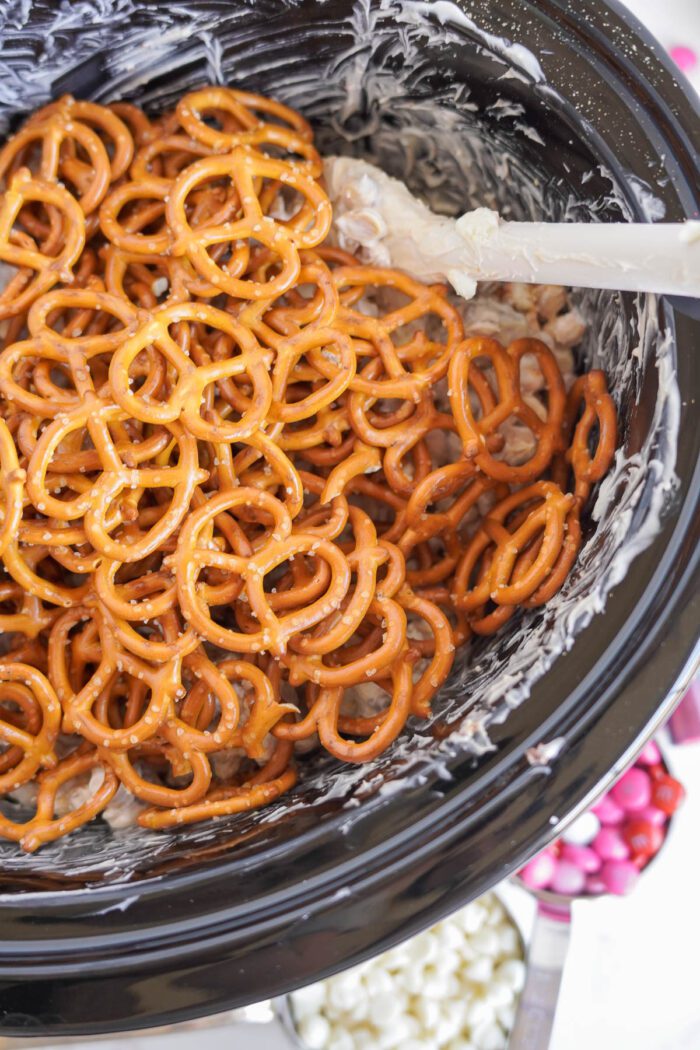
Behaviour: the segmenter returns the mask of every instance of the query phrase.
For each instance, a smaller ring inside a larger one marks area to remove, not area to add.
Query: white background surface
[[[628,8],[644,23],[666,49],[670,51],[677,47],[688,47],[697,54],[697,62],[691,70],[686,70],[685,75],[700,93],[700,0],[623,0]],[[577,0],[570,0],[573,4]],[[696,1045],[700,1046],[700,1039]]]
[[[689,791],[687,801],[677,817],[665,848],[630,898],[581,902],[575,910],[572,941],[562,987],[551,1050],[700,1050],[700,967],[697,960],[700,938],[700,743],[668,751],[673,770]],[[82,1050],[191,1050],[277,1050],[289,1045],[273,1027],[252,1028],[229,1024],[211,1029],[189,1029],[157,1036],[145,1034],[78,1044]],[[697,67],[686,74],[700,91],[700,0],[629,0],[628,5],[667,48],[690,46],[699,56]],[[0,1050],[18,1046],[42,1046],[46,1050],[65,1044],[0,1039]]]

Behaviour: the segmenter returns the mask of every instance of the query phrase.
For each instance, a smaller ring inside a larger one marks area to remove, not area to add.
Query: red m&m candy
[[[639,818],[635,818],[628,821],[622,829],[622,836],[634,855],[650,858],[657,853],[664,839],[664,834],[660,827],[650,821]]]
[[[653,782],[651,794],[651,804],[670,816],[674,813],[685,797],[685,792],[681,784],[669,775],[665,774]]]

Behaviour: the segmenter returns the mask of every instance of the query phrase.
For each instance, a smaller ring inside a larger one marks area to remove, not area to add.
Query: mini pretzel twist
[[[174,466],[132,467],[123,462],[110,433],[110,424],[129,419],[120,407],[94,397],[87,398],[84,404],[51,423],[44,431],[29,462],[28,494],[37,510],[59,520],[68,521],[83,518],[85,535],[94,548],[107,556],[128,562],[135,561],[156,550],[173,534],[185,517],[197,484],[206,478],[206,472],[198,469],[196,440],[176,422],[166,426],[180,455]],[[48,491],[47,476],[54,451],[75,432],[88,432],[95,446],[103,469],[97,481],[71,499],[58,499]],[[172,500],[167,509],[148,530],[122,539],[111,535],[121,519],[110,515],[116,501],[124,492],[139,492],[150,489],[172,489]]]
[[[207,88],[186,94],[178,103],[176,115],[183,127],[193,139],[218,153],[230,151],[237,146],[248,145],[258,148],[268,145],[303,157],[313,177],[318,177],[322,172],[322,160],[313,146],[311,127],[299,114],[278,102],[261,96],[228,88]],[[218,129],[205,119],[207,114],[214,118],[224,116],[230,119],[222,121],[229,127]],[[260,120],[259,113],[272,116],[275,122]]]
[[[43,844],[68,834],[91,821],[106,808],[118,790],[120,781],[96,751],[80,748],[47,773],[41,774],[36,807],[36,813],[33,819],[21,827],[20,845],[26,852],[33,852]],[[83,777],[94,770],[102,771],[102,780],[85,801],[63,816],[54,817],[58,790],[75,778]]]
[[[330,229],[331,207],[325,193],[311,177],[300,172],[291,172],[283,162],[265,157],[246,147],[236,147],[230,154],[205,158],[190,165],[176,180],[169,193],[165,214],[174,239],[169,248],[176,257],[186,256],[198,273],[217,288],[234,297],[246,299],[273,298],[291,288],[299,275],[300,265],[298,249],[313,247],[321,242]],[[192,229],[187,217],[186,204],[190,195],[209,180],[223,177],[232,179],[241,205],[240,217],[233,221]],[[208,249],[217,244],[235,244],[252,238],[270,250],[281,262],[281,271],[268,281],[262,282],[241,279],[247,252],[222,269],[211,258]],[[263,213],[255,188],[255,180],[260,178],[280,179],[304,197],[310,208],[302,208],[296,223],[283,226]]]
[[[34,700],[41,712],[41,724],[37,732],[25,730],[0,717],[0,739],[6,744],[21,751],[22,756],[16,764],[0,776],[0,793],[7,793],[28,782],[40,767],[50,768],[56,764],[56,757],[53,749],[57,739],[61,718],[61,709],[55,691],[45,676],[31,666],[20,663],[0,663],[0,699],[6,687],[10,686],[8,699],[12,700],[17,691],[10,688],[15,684],[22,686],[23,695]]]
[[[574,504],[573,496],[564,493],[552,482],[538,482],[518,490],[497,504],[489,513],[467,547],[455,573],[454,605],[465,611],[477,609],[490,599],[501,606],[519,604],[529,599],[550,574],[562,550],[565,538],[567,514]],[[539,535],[541,540],[536,559],[517,579],[511,579],[518,555]],[[487,568],[475,586],[470,589],[469,582],[478,560],[492,544],[494,549]],[[531,503],[536,503],[532,509],[528,508],[521,523],[511,532],[504,523],[512,512]]]
[[[169,423],[181,418],[189,433],[202,440],[231,442],[245,439],[260,427],[270,411],[272,400],[272,388],[268,372],[270,355],[261,348],[252,334],[227,314],[208,305],[182,302],[154,312],[145,324],[129,339],[123,342],[112,358],[109,376],[113,395],[125,412],[147,423]],[[202,418],[201,409],[206,389],[230,378],[246,376],[253,383],[253,392],[242,418],[235,424],[222,419],[210,422]],[[193,327],[197,324],[206,325],[209,329],[226,335],[241,351],[238,355],[197,365],[170,334],[171,327],[178,324]],[[130,388],[130,372],[135,359],[146,347],[154,347],[177,376],[165,403],[160,404],[148,393],[133,393]]]
[[[351,388],[359,394],[392,398],[413,399],[445,375],[453,353],[463,336],[463,326],[458,311],[447,302],[445,286],[425,286],[400,271],[361,266],[340,266],[333,271],[333,277],[339,292],[342,306],[339,315],[347,331],[356,339],[362,341],[362,353],[375,360],[380,368],[367,372],[360,368]],[[372,288],[400,293],[410,299],[406,306],[380,313],[378,317],[367,316],[350,305]],[[406,341],[396,339],[401,332],[432,316],[438,319],[445,335],[444,343],[428,339],[423,331],[419,331]]]
[[[0,524],[0,558],[7,548],[13,537],[17,533],[23,512],[26,472],[20,467],[16,448],[10,432],[5,422],[0,417],[0,488],[2,492],[2,518]]]
[[[548,467],[554,454],[560,450],[562,424],[566,399],[563,381],[554,356],[545,344],[535,339],[515,340],[505,351],[496,340],[479,337],[466,340],[454,353],[449,366],[450,401],[456,424],[467,456],[473,458],[481,471],[498,481],[525,483],[533,480]],[[509,464],[495,458],[488,448],[487,436],[510,416],[518,418],[532,431],[537,440],[537,448],[532,458],[522,465]],[[473,415],[470,396],[470,382],[475,360],[485,357],[492,366],[497,380],[499,395],[498,402],[477,421]],[[535,356],[546,380],[548,400],[544,419],[524,399],[520,388],[519,369],[520,362],[525,353]]]
[[[127,128],[116,115],[100,107],[66,98],[35,114],[0,152],[0,180],[27,162],[38,146],[40,160],[35,175],[45,182],[54,184],[61,178],[70,178],[75,186],[82,211],[86,216],[95,209],[104,196],[112,177],[119,177],[128,165],[133,144]],[[114,158],[115,172],[114,176],[107,151],[98,134],[77,117],[76,107],[84,112],[88,111],[100,121],[103,131],[108,124],[113,134],[117,151]],[[89,158],[89,163],[78,160],[76,156],[76,146]]]
[[[0,203],[0,261],[18,268],[19,272],[0,295],[0,320],[21,314],[42,294],[59,282],[70,283],[73,279],[72,268],[78,260],[85,245],[85,225],[83,212],[73,197],[60,185],[38,178],[33,178],[27,168],[20,168],[11,178]],[[15,227],[20,212],[30,202],[39,202],[54,209],[62,219],[61,228],[61,250],[55,255],[40,250],[31,238]]]
[[[343,553],[331,542],[312,535],[291,535],[291,520],[280,502],[258,490],[242,487],[230,493],[221,493],[191,515],[181,531],[176,554],[178,595],[184,614],[197,631],[210,641],[232,651],[247,652],[269,651],[277,655],[284,653],[291,636],[316,624],[341,602],[349,586],[349,569]],[[278,566],[303,553],[311,553],[328,563],[331,574],[328,589],[324,595],[303,609],[278,617],[271,608],[264,592],[264,577]],[[217,513],[242,506],[260,507],[275,517],[277,525],[268,542],[250,558],[205,547],[202,542],[204,532]],[[203,597],[197,590],[197,577],[204,567],[215,567],[242,579],[251,606],[261,626],[259,630],[246,634],[217,626],[205,610]]]

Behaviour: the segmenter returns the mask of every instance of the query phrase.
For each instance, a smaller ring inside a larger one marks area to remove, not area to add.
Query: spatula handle
[[[557,1003],[570,936],[571,913],[567,903],[555,912],[547,909],[540,901],[529,948],[527,976],[508,1044],[508,1050],[549,1050]]]
[[[492,222],[478,210],[462,217],[456,225],[465,242],[465,263],[477,279],[549,284],[700,297],[700,222],[665,224],[590,223],[586,224]]]

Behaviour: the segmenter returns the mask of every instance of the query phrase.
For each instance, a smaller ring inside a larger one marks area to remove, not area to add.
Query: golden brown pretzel
[[[220,88],[207,88],[187,94],[179,101],[176,111],[177,118],[191,137],[217,153],[228,152],[237,146],[248,145],[260,148],[268,145],[302,157],[314,178],[322,174],[322,161],[313,146],[311,128],[299,114],[280,103],[265,97],[231,89]],[[205,114],[232,118],[233,127],[218,129],[204,119]],[[275,122],[260,120],[258,113],[272,116]]]
[[[43,674],[31,666],[20,663],[0,663],[0,698],[5,683],[22,685],[26,695],[34,700],[41,710],[41,726],[34,734],[0,718],[0,740],[23,753],[18,763],[0,776],[0,793],[10,792],[30,780],[40,767],[50,768],[56,764],[56,757],[53,749],[58,735],[61,716],[60,704],[50,683]],[[10,691],[9,700],[14,695]]]
[[[49,106],[33,116],[15,136],[0,151],[0,180],[7,180],[7,176],[31,162],[31,157],[37,146],[40,159],[35,176],[43,182],[55,185],[61,176],[69,177],[75,186],[81,209],[86,216],[95,209],[104,196],[112,177],[109,155],[98,134],[72,114],[73,100],[67,98]],[[116,165],[120,174],[128,164],[122,167],[124,147],[132,142],[129,132],[116,115],[105,111],[103,119],[123,129],[123,135],[118,134]],[[78,161],[75,156],[76,145],[88,156],[89,164]],[[90,103],[78,103],[88,107]]]
[[[119,788],[119,781],[117,777],[94,749],[90,750],[81,747],[51,770],[40,776],[35,817],[22,827],[21,847],[28,852],[33,852],[43,844],[70,833],[93,819],[107,807]],[[58,817],[54,816],[57,790],[74,778],[86,775],[95,769],[101,770],[103,778],[88,799],[65,815]]]
[[[73,279],[72,267],[76,263],[85,244],[85,225],[83,213],[78,203],[61,185],[32,176],[27,168],[20,168],[11,178],[0,203],[0,260],[18,268],[19,272],[0,295],[0,319],[15,316],[26,311],[34,300],[59,282],[70,283]],[[53,209],[62,217],[61,230],[62,248],[54,254],[39,250],[31,239],[20,230],[14,230],[21,209],[29,202],[39,202]]]
[[[246,147],[236,147],[230,154],[214,156],[197,161],[184,170],[168,192],[166,215],[172,238],[166,246],[176,257],[186,256],[199,274],[216,287],[234,297],[246,299],[273,298],[289,289],[298,277],[300,266],[298,249],[313,247],[321,242],[330,229],[331,207],[325,193],[313,179],[300,171],[293,171],[281,161],[265,157]],[[241,204],[240,218],[232,222],[207,225],[193,229],[188,220],[186,205],[191,194],[208,181],[222,177],[232,180]],[[237,255],[224,269],[216,265],[207,250],[218,243],[234,245],[252,238],[271,251],[280,261],[282,270],[268,281],[247,280],[241,276],[248,261],[248,252]],[[305,203],[294,220],[283,225],[263,213],[255,188],[255,180],[259,178],[277,179],[283,175],[290,186],[305,198]],[[156,187],[151,185],[151,192],[156,196]]]
[[[498,481],[525,483],[533,480],[546,470],[556,452],[560,451],[562,440],[561,433],[566,399],[563,381],[554,356],[545,344],[535,339],[518,339],[505,350],[495,339],[478,337],[467,340],[457,348],[451,359],[449,369],[450,400],[455,421],[467,456],[474,459],[480,470]],[[495,458],[488,448],[487,437],[511,416],[515,416],[531,429],[537,440],[536,452],[526,463],[516,466]],[[489,359],[497,378],[499,401],[477,421],[472,412],[470,397],[470,384],[474,362],[481,358]],[[535,354],[545,377],[548,396],[544,419],[526,403],[520,390],[519,365],[524,354]]]

